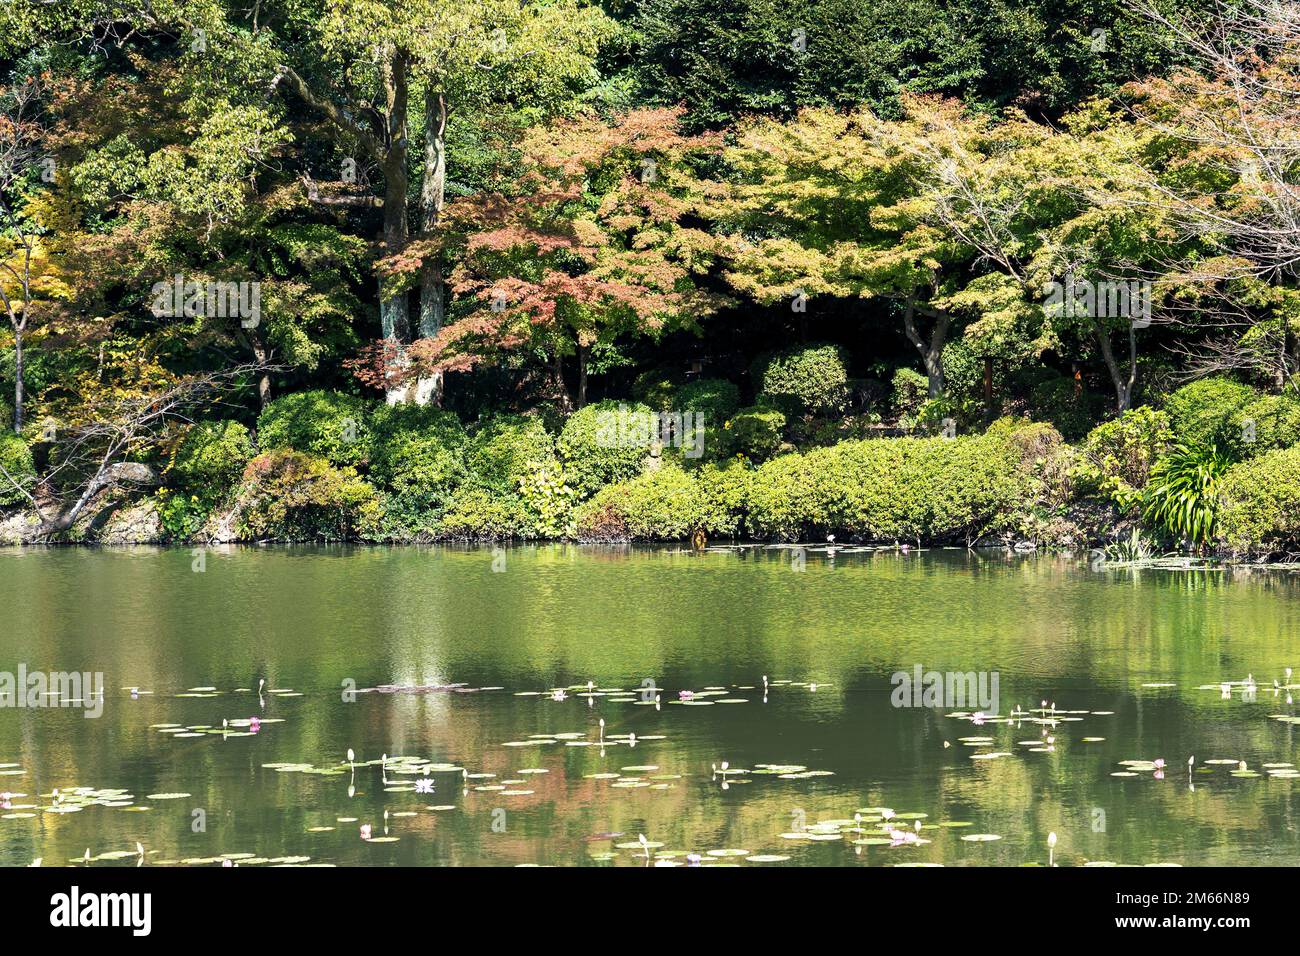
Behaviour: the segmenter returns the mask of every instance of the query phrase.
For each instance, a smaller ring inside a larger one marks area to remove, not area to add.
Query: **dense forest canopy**
[[[0,4],[0,410],[13,433],[0,440],[0,504],[23,511],[39,537],[66,533],[106,501],[148,500],[164,537],[440,537],[848,534],[970,540],[993,530],[1038,540],[1097,537],[1073,513],[1082,500],[1186,544],[1286,545],[1300,522],[1233,511],[1262,486],[1285,514],[1300,427],[1297,180],[1300,6],[1278,0],[1225,0],[1210,11],[1185,0],[807,0],[255,0],[10,0]],[[996,478],[1034,466],[1032,482],[952,518],[843,513],[789,497],[841,457],[888,474],[904,459],[929,484],[928,442],[955,439]],[[607,434],[612,412],[653,415],[658,433],[644,447]],[[690,455],[685,423],[698,422],[707,453]],[[1053,439],[1024,437],[1025,419],[1049,425]]]

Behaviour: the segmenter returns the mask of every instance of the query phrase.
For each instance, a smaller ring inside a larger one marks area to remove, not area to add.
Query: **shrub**
[[[651,410],[647,406],[637,403],[630,405],[613,401],[604,401],[582,408],[569,417],[560,433],[557,443],[569,485],[581,499],[589,498],[606,484],[631,478],[639,473],[649,450],[649,442],[623,433],[620,422],[638,421],[644,423]]]
[[[703,509],[700,528],[707,536],[734,538],[742,535],[746,526],[745,518],[747,514],[752,483],[753,471],[745,462],[735,459],[720,464],[708,463],[695,473],[703,498]]]
[[[36,480],[36,475],[31,450],[22,437],[6,429],[0,433],[0,466],[8,473],[9,479],[0,472],[0,505],[11,505],[26,501],[23,490],[29,491]],[[22,490],[14,486],[14,481],[22,486]]]
[[[658,367],[644,371],[637,375],[632,384],[632,394],[637,400],[658,411],[666,411],[673,408],[678,391],[684,383],[684,377],[680,371]]]
[[[522,505],[516,496],[502,494],[483,488],[464,488],[455,498],[442,516],[438,537],[456,539],[499,540],[516,536],[521,531]]]
[[[1300,442],[1300,401],[1289,393],[1285,395],[1264,395],[1252,401],[1230,418],[1228,429],[1231,445],[1241,458],[1263,454],[1276,448],[1288,448]]]
[[[928,397],[928,378],[910,368],[899,368],[895,373],[892,380],[892,406],[900,420],[910,420],[915,418],[921,407]]]
[[[1038,383],[1032,387],[1029,397],[1029,410],[1035,420],[1050,422],[1067,440],[1075,441],[1088,433],[1093,421],[1088,395],[1075,380],[1062,376],[1054,376]]]
[[[739,410],[727,424],[728,441],[727,446],[731,453],[740,454],[757,461],[769,458],[780,448],[786,421],[785,416],[778,410],[757,405]]]
[[[684,413],[693,412],[697,417],[703,413],[707,427],[719,427],[733,416],[740,406],[740,389],[733,383],[724,379],[710,378],[701,378],[687,384],[678,390],[672,410]]]
[[[1233,427],[1234,419],[1238,420],[1242,411],[1257,398],[1257,393],[1249,386],[1220,375],[1197,380],[1181,387],[1167,397],[1164,407],[1169,416],[1175,437],[1178,441],[1190,446],[1217,445],[1221,448],[1236,448],[1240,434],[1240,426]]]
[[[1037,449],[1039,441],[1022,442],[1016,429],[1007,425],[980,437],[869,439],[772,459],[755,471],[749,498],[749,526],[757,536],[788,540],[834,532],[868,540],[968,541],[986,532],[1004,527],[1036,492],[1033,461],[1026,461],[1026,449]]]
[[[439,508],[466,476],[465,459],[466,434],[455,414],[429,406],[389,406],[376,415],[371,477],[384,487],[420,506]]]
[[[703,512],[701,489],[692,476],[671,464],[631,480],[604,488],[591,500],[577,510],[577,533],[580,538],[599,537],[625,538],[631,540],[658,540],[688,538],[699,525]]]
[[[322,457],[334,465],[361,465],[367,462],[371,449],[370,404],[363,399],[341,393],[318,390],[289,394],[270,402],[262,412],[257,422],[257,441],[262,449],[288,448]]]
[[[1220,502],[1217,538],[1222,545],[1237,552],[1300,548],[1300,446],[1266,453],[1257,458],[1233,465],[1219,483]]]
[[[338,540],[367,535],[380,515],[375,488],[357,476],[355,469],[348,467],[336,468],[323,458],[288,449],[277,449],[258,456],[246,465],[238,499],[244,532],[251,537],[293,540]]]
[[[251,436],[246,426],[234,421],[204,421],[196,424],[187,431],[178,448],[169,470],[169,476],[177,487],[207,503],[214,502],[235,489],[246,465],[256,453]]]
[[[1217,485],[1230,466],[1230,460],[1214,446],[1194,446],[1178,444],[1152,468],[1149,482],[1143,494],[1142,510],[1144,521],[1180,540],[1200,545],[1208,543],[1214,534],[1218,508]]]
[[[554,441],[539,418],[519,416],[503,416],[490,421],[476,430],[467,447],[466,464],[473,478],[483,486],[506,492],[517,491],[521,479],[542,467],[552,465],[555,461]]]
[[[576,494],[569,485],[563,467],[555,460],[528,471],[518,479],[518,491],[522,509],[521,522],[521,533],[550,538],[570,536],[573,530],[572,521]]]
[[[827,415],[843,410],[849,395],[848,363],[844,351],[836,345],[816,344],[786,350],[759,362],[755,368],[755,380],[759,383],[761,402],[795,414]]]
[[[1089,433],[1082,447],[1082,460],[1076,474],[1085,491],[1105,494],[1123,507],[1146,485],[1155,462],[1168,451],[1172,441],[1172,429],[1168,415],[1162,410],[1144,406],[1128,410],[1119,417],[1098,426]]]

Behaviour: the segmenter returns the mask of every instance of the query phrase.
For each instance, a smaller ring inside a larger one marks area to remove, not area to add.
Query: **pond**
[[[314,547],[91,550],[0,550],[0,671],[103,673],[104,696],[74,704],[0,708],[0,865],[135,864],[606,865],[686,864],[807,865],[1241,864],[1290,866],[1300,861],[1295,725],[1286,667],[1300,667],[1300,577],[1260,572],[1099,571],[1078,558],[945,550],[906,553],[848,548],[646,549],[543,545],[505,549]],[[956,705],[901,688],[920,669],[986,697]]]

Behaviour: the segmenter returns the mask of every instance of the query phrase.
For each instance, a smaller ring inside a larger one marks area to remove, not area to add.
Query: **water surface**
[[[86,720],[79,708],[0,709],[0,758],[11,807],[0,811],[0,864],[56,863],[131,851],[90,865],[135,865],[138,841],[149,864],[243,854],[243,866],[269,861],[388,865],[645,865],[644,851],[616,847],[644,835],[670,854],[730,849],[790,858],[783,865],[1046,864],[1048,832],[1057,833],[1054,862],[1290,865],[1300,861],[1295,778],[1262,765],[1298,762],[1287,690],[1272,691],[1288,665],[1300,669],[1300,577],[1260,573],[1097,572],[1075,558],[944,551],[913,553],[814,550],[798,573],[786,549],[688,550],[545,546],[514,548],[232,548],[208,551],[200,573],[190,550],[0,549],[0,668],[104,672],[104,715]],[[1055,703],[1056,721],[974,724],[942,708],[893,707],[891,674],[927,670],[998,672],[1001,712]],[[878,808],[894,809],[896,831],[922,819],[921,845],[854,844],[888,836]],[[735,770],[782,764],[824,773],[718,775],[722,760]],[[809,839],[820,821],[851,821],[860,810],[867,821],[829,839]],[[369,765],[385,754],[456,768],[402,774],[420,764]],[[1250,676],[1260,684],[1256,695],[1199,687]],[[255,716],[264,721],[254,735],[204,732]],[[1167,767],[1126,777],[1122,760],[1159,760]],[[558,734],[583,735],[524,747],[503,745]],[[368,693],[380,685],[460,689]],[[660,705],[639,703],[644,684],[660,688]],[[78,787],[121,792],[56,799]],[[267,764],[301,764],[327,773],[279,770]],[[692,705],[676,703],[683,688],[701,694]],[[588,680],[603,693],[581,697]]]

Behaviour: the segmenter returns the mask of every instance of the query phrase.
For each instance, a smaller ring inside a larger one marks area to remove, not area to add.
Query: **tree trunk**
[[[578,379],[577,397],[576,408],[584,408],[587,400],[587,383],[588,373],[587,362],[589,347],[581,343],[577,343]]]
[[[390,256],[400,252],[410,239],[407,209],[409,182],[407,167],[407,122],[409,94],[406,56],[398,51],[393,57],[387,71],[386,90],[388,112],[383,167],[386,187],[384,204],[383,239],[386,254]],[[381,329],[384,338],[401,344],[409,341],[411,332],[408,299],[405,291],[385,294],[381,278],[380,303]],[[405,385],[388,391],[386,398],[389,405],[404,402],[409,398],[411,389]]]
[[[928,394],[930,398],[939,398],[945,392],[945,381],[942,360],[942,352],[951,323],[951,317],[945,312],[934,312],[935,324],[928,342],[923,340],[917,328],[915,319],[916,305],[914,297],[909,297],[906,303],[904,317],[904,328],[906,336],[919,352],[927,375],[928,383]]]
[[[1129,359],[1127,373],[1120,368],[1113,351],[1108,330],[1103,323],[1094,320],[1094,329],[1097,336],[1101,352],[1116,392],[1116,408],[1119,413],[1127,411],[1130,407],[1137,374],[1136,331],[1130,322],[1128,330],[1129,340]]]
[[[432,238],[439,227],[445,200],[446,163],[445,150],[445,136],[447,120],[447,101],[443,92],[430,88],[425,95],[425,141],[423,183],[421,191],[421,237]],[[419,334],[421,338],[434,338],[444,324],[445,314],[443,283],[443,265],[440,253],[426,259],[421,268]],[[417,381],[415,399],[418,404],[434,403],[441,404],[443,381],[441,372]]]
[[[563,357],[557,346],[553,359],[552,370],[553,385],[561,411],[567,415],[573,410],[573,404],[565,383],[563,373]]]
[[[23,339],[24,331],[21,325],[15,325],[14,333],[15,339],[15,369],[14,430],[17,435],[22,433],[24,422],[24,354]]]

